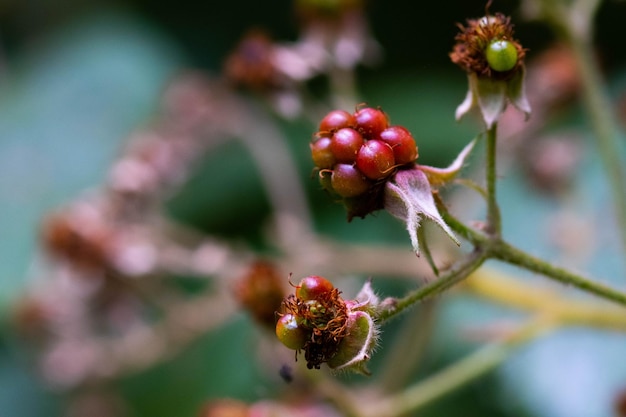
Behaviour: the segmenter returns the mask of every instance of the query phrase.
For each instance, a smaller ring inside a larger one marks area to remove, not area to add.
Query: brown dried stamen
[[[326,362],[336,354],[340,341],[347,335],[347,308],[344,301],[340,296],[340,291],[336,288],[315,300],[303,300],[291,295],[283,301],[285,311],[299,317],[304,328],[310,330],[311,336],[303,348],[308,369],[319,369],[321,364]]]

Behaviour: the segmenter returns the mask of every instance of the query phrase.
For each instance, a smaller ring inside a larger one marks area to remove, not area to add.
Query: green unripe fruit
[[[290,349],[297,350],[303,348],[309,337],[309,332],[298,324],[296,317],[292,314],[284,314],[278,321],[276,325],[276,334],[278,338],[284,345]]]
[[[487,62],[490,68],[499,72],[505,72],[511,70],[516,66],[518,59],[518,53],[514,44],[506,40],[497,40],[491,42],[488,46],[485,52]]]

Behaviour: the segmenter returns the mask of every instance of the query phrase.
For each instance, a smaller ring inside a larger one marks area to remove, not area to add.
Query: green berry
[[[287,347],[294,350],[298,350],[303,348],[309,337],[309,332],[298,324],[296,317],[292,314],[284,314],[278,321],[276,325],[276,334],[279,340]]]
[[[506,40],[497,40],[491,42],[487,48],[485,53],[487,62],[492,69],[499,72],[505,72],[511,70],[516,66],[518,59],[518,53],[514,44]]]

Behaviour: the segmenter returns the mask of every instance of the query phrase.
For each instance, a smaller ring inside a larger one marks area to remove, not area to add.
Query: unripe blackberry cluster
[[[382,185],[398,169],[411,166],[418,157],[418,150],[414,138],[405,127],[390,125],[387,115],[380,109],[363,107],[352,113],[342,110],[333,110],[324,117],[319,125],[319,129],[310,145],[313,162],[319,171],[320,182],[325,189],[354,205],[355,198],[358,206],[365,206],[368,208],[358,208],[351,215],[363,215],[380,208]]]

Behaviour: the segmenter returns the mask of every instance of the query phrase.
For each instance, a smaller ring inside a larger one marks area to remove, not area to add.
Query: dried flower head
[[[485,16],[479,19],[469,19],[466,26],[459,24],[460,33],[455,37],[456,43],[450,57],[452,61],[467,72],[476,74],[482,77],[487,77],[499,79],[509,79],[523,65],[525,50],[518,41],[514,39],[514,32],[510,17],[497,13],[493,15]]]
[[[283,307],[286,312],[296,318],[298,326],[306,330],[307,336],[302,347],[308,369],[319,369],[321,364],[327,362],[337,353],[339,343],[347,335],[347,308],[345,302],[340,296],[340,292],[336,287],[327,291],[319,293],[315,299],[301,298],[292,293],[284,301]]]
[[[368,283],[355,300],[345,301],[340,295],[340,291],[324,278],[319,276],[309,276],[304,278],[296,288],[295,294],[288,296],[283,303],[283,312],[276,326],[276,333],[280,341],[287,347],[296,351],[296,355],[303,349],[308,369],[319,369],[322,363],[327,363],[331,369],[342,370],[350,370],[367,374],[366,364],[377,342],[378,331],[371,315],[378,304],[378,299],[374,296]]]
[[[524,64],[525,50],[514,37],[513,26],[509,18],[497,12],[494,16],[489,14],[481,18],[467,20],[467,26],[459,25],[461,32],[455,37],[456,43],[450,55],[451,61],[461,67],[468,75],[469,88],[465,100],[457,107],[456,114],[457,121],[474,107],[478,107],[487,128],[491,128],[500,117],[509,102],[528,116],[531,110],[525,92],[525,68]]]

